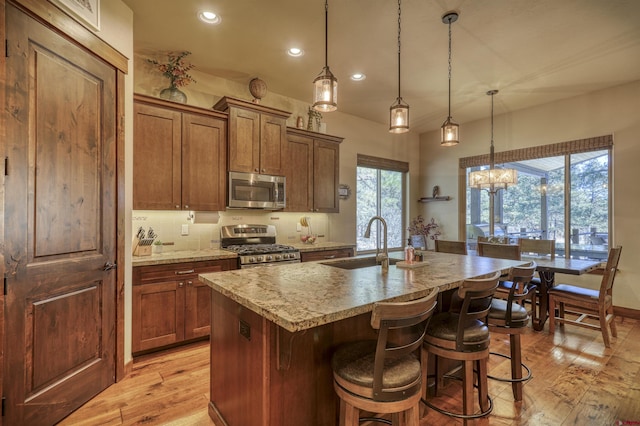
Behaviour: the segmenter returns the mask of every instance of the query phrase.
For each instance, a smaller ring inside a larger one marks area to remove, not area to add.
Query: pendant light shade
[[[500,189],[504,189],[517,184],[517,171],[513,169],[494,169],[494,143],[493,132],[494,126],[493,122],[494,118],[494,95],[498,93],[498,90],[491,90],[486,93],[491,96],[491,134],[490,157],[490,165],[488,170],[484,170],[474,171],[469,174],[468,181],[469,188],[482,189],[494,194]]]
[[[325,66],[314,81],[314,101],[312,108],[317,111],[324,112],[331,112],[337,110],[337,79],[330,70],[328,63],[328,0],[325,0]]]
[[[409,105],[405,102],[403,100],[401,96],[401,30],[401,0],[398,0],[398,34],[397,38],[398,50],[398,96],[394,104],[390,108],[390,126],[389,131],[396,134],[408,132],[409,130]]]
[[[452,51],[451,46],[452,46],[451,39],[451,24],[457,21],[459,15],[455,12],[447,12],[442,18],[442,22],[448,25],[448,38],[449,42],[448,47],[448,116],[441,128],[441,146],[451,146],[459,144],[459,125],[452,120],[451,111],[451,73],[452,69],[451,62]]]

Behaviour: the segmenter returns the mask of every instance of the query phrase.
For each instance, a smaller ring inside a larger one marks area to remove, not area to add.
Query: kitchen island
[[[378,265],[349,270],[337,267],[357,258],[246,269],[200,275],[200,279],[212,288],[211,376],[209,414],[217,425],[241,426],[262,425],[336,425],[338,400],[334,393],[330,361],[333,350],[341,342],[376,337],[369,323],[373,303],[384,301],[405,301],[425,296],[434,291],[445,291],[457,287],[467,278],[486,276],[499,270],[506,273],[510,267],[525,262],[428,252],[419,266],[405,269],[392,265],[385,274]]]

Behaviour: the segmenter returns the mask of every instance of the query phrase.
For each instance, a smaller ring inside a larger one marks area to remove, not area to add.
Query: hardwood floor
[[[524,385],[524,399],[519,403],[514,403],[510,384],[489,380],[489,390],[494,402],[494,411],[489,417],[475,421],[476,425],[593,425],[640,424],[640,321],[617,318],[618,337],[613,339],[611,349],[605,349],[599,332],[568,326],[558,328],[554,336],[549,336],[547,329],[540,333],[529,330],[522,338],[523,360],[533,371],[533,378]],[[200,342],[189,346],[142,357],[135,360],[131,376],[110,387],[62,422],[62,426],[79,425],[214,425],[207,415],[209,376],[209,342]],[[463,423],[429,409],[421,421],[421,425],[455,425]],[[492,355],[489,367],[490,375],[509,376],[509,361]],[[446,394],[438,398],[441,404],[447,404],[454,409],[460,408],[459,397],[455,393],[457,386],[455,382],[446,388]],[[508,354],[508,337],[495,334],[492,338],[491,350]]]

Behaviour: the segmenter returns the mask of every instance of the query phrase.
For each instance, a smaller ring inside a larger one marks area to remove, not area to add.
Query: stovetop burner
[[[273,264],[296,263],[300,262],[300,253],[298,249],[288,245],[276,244],[276,235],[275,226],[271,225],[229,225],[221,228],[221,248],[232,251],[238,254],[239,264],[240,268]]]
[[[286,245],[276,244],[242,244],[240,245],[231,245],[226,247],[226,249],[232,251],[241,255],[258,254],[284,253],[286,252],[297,251],[294,247]]]

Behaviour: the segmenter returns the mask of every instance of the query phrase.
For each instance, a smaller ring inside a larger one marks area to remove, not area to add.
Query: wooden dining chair
[[[457,254],[467,255],[467,246],[465,241],[457,241],[443,240],[435,239],[435,251],[438,252]]]
[[[521,255],[545,256],[549,256],[552,260],[555,259],[555,240],[541,239],[525,239],[519,239],[518,244],[520,245],[520,249]]]
[[[591,329],[601,330],[605,347],[610,348],[609,327],[613,337],[617,337],[617,333],[612,300],[612,290],[616,274],[622,247],[618,246],[609,250],[608,258],[599,290],[591,289],[569,284],[557,284],[549,290],[549,331],[553,336],[556,320],[561,324],[571,324]],[[577,319],[565,318],[565,309],[578,315]],[[597,320],[597,324],[584,321],[588,319]],[[558,307],[558,314],[554,312]]]
[[[497,244],[481,242],[478,242],[478,254],[479,256],[503,259],[520,260],[521,256],[520,246],[516,244]]]
[[[427,325],[435,310],[437,291],[423,298],[407,302],[374,304],[371,316],[371,327],[379,332],[376,340],[367,340],[345,343],[337,348],[332,357],[332,365],[335,391],[340,400],[340,425],[357,426],[360,421],[373,420],[369,417],[360,419],[360,412],[383,414],[394,414],[395,425],[410,426],[419,426],[419,405],[421,397],[422,381],[421,350]]]

